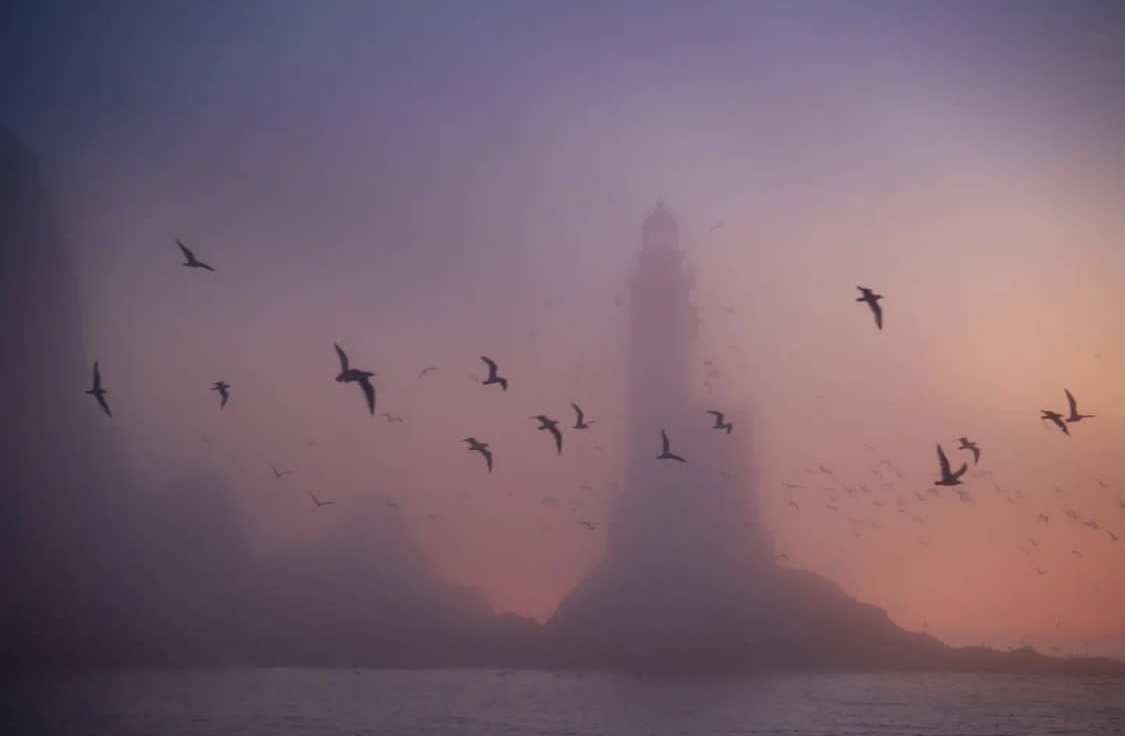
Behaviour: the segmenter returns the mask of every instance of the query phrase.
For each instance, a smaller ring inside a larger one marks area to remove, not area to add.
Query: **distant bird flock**
[[[926,491],[912,492],[919,503],[939,494],[939,487],[953,488],[962,502],[972,502],[972,496],[960,487],[970,465],[965,461],[955,469],[939,442],[936,447],[939,476]],[[358,385],[369,415],[376,416],[376,389],[371,379],[377,374],[353,366],[346,351],[335,341],[333,345],[339,364],[336,383]],[[1080,413],[1076,399],[1069,389],[1063,389],[1068,405],[1066,413],[1048,409],[1041,409],[1040,418],[1070,437],[1070,426],[1096,415]],[[879,331],[884,329],[884,311],[880,302],[884,297],[868,287],[856,286],[861,295],[854,300],[867,306]],[[559,456],[564,450],[564,436],[558,419],[540,413],[528,418],[538,422],[537,431],[548,433]],[[484,355],[479,357],[487,370],[485,378],[471,377],[482,386],[498,386],[503,393],[509,390],[509,378],[501,374],[498,362]],[[106,397],[109,392],[103,387],[99,363],[93,363],[92,387],[84,392],[94,398],[106,416],[113,416]],[[494,454],[490,444],[473,436],[462,439],[468,451],[479,453],[489,474],[494,470]],[[872,472],[884,490],[895,489],[895,481],[883,475],[893,470],[899,480],[904,477],[902,470],[885,458]],[[686,458],[673,452],[671,440],[664,428],[653,428],[659,430],[660,450],[654,459],[687,463]],[[213,267],[198,259],[194,252],[180,241],[175,240],[184,258],[183,267],[215,272]],[[978,443],[963,436],[957,439],[957,450],[970,452],[974,468],[979,465],[983,453]],[[1119,536],[1091,519],[1083,521],[1077,511],[1066,509],[1067,517],[1095,531],[1105,531],[1111,542],[1119,542]],[[720,410],[707,409],[714,420],[711,428],[730,435],[735,427]],[[570,402],[576,418],[570,430],[588,430],[594,423],[577,403]],[[231,384],[217,379],[209,389],[218,393],[220,411],[231,400]],[[863,536],[864,529],[879,529],[879,522],[849,516],[855,537]],[[870,494],[872,489],[862,483],[841,489],[850,497]],[[823,488],[830,502],[824,506],[829,511],[838,511],[836,485]],[[317,508],[335,505],[335,501],[322,499],[311,492],[305,491]],[[995,491],[1014,504],[1021,493],[1017,490],[1014,496],[994,482]],[[833,471],[821,463],[807,472],[822,476],[833,476]],[[293,473],[293,469],[282,469],[270,464],[276,480]],[[429,365],[418,372],[419,380],[440,370],[439,366]],[[707,387],[718,374],[711,361],[705,361],[708,371]],[[403,419],[386,412],[377,415],[390,423],[401,423]],[[1050,525],[1050,515],[1038,512],[1036,521],[1046,527]],[[788,491],[804,488],[802,484],[785,481],[782,486]],[[897,496],[895,511],[907,514],[902,496]],[[1029,552],[1040,544],[1035,538],[1029,538],[1030,547],[1020,546],[1021,551]],[[579,525],[593,532],[598,526],[588,521],[578,521]],[[909,519],[920,526],[926,522],[922,516],[912,514]],[[790,497],[787,504],[800,513],[801,505]],[[775,556],[777,562],[789,562],[789,556],[783,553]],[[1043,577],[1048,571],[1036,565],[1035,574]],[[991,476],[991,470],[972,474],[981,478]],[[541,501],[554,506],[557,500],[548,496]],[[1085,555],[1075,548],[1071,554],[1080,560]],[[871,500],[871,506],[881,507],[883,501]],[[388,500],[389,508],[397,509],[398,505]],[[711,231],[719,229],[724,223],[718,222]],[[726,471],[719,471],[725,479],[730,479]],[[1107,485],[1099,480],[1099,488]]]

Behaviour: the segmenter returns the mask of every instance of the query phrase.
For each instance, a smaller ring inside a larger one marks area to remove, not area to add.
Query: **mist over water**
[[[1120,657],[1125,626],[1125,288],[1120,206],[1125,191],[1122,8],[1106,3],[861,3],[567,4],[473,3],[45,3],[5,11],[0,40],[3,185],[3,473],[9,511],[0,522],[9,603],[0,607],[5,657],[18,665],[80,661],[257,661],[272,664],[511,664],[548,658],[538,630],[572,594],[606,600],[630,581],[653,632],[738,598],[760,581],[751,628],[777,626],[781,603],[846,593],[918,637],[886,639],[885,648],[945,643]],[[690,342],[651,322],[648,331],[685,349],[662,358],[635,347],[647,310],[686,296],[673,282],[651,281],[638,308],[644,224],[661,198],[673,219],[697,322]],[[963,488],[933,496],[938,442],[958,465],[963,434],[983,449]],[[375,380],[378,417],[369,415],[357,386],[337,383],[336,341]],[[1093,417],[1071,425],[1070,438],[1038,421],[1041,408],[1066,411],[1065,387]],[[884,293],[885,329],[855,300],[857,283]],[[98,360],[113,418],[84,394]],[[561,421],[562,455],[528,417],[542,413]],[[481,386],[484,354],[497,360],[511,387]],[[682,391],[673,410],[639,408],[669,385]],[[685,465],[656,460],[664,423]],[[471,435],[491,445],[494,473],[460,440]],[[826,628],[822,636],[859,649],[877,640]],[[182,268],[178,238],[216,271]],[[592,603],[573,630],[591,633],[603,610]],[[730,436],[710,428],[712,407],[735,422]],[[572,431],[573,401],[596,423]],[[227,407],[209,387],[219,379],[232,385]]]

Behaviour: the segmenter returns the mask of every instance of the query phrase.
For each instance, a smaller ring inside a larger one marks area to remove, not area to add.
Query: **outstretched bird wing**
[[[99,393],[95,395],[97,400],[99,404],[103,410],[108,416],[112,417],[112,414],[107,402],[103,394]]]
[[[552,424],[546,427],[554,437],[555,442],[558,454],[561,454],[562,446],[562,436],[561,432],[556,425]]]
[[[1076,416],[1077,412],[1076,399],[1069,390],[1064,388],[1065,393],[1069,404],[1070,416]]]
[[[96,360],[93,367],[93,390],[97,391],[97,390],[101,388],[101,381],[99,364]]]
[[[722,412],[714,410],[707,410],[707,413],[715,416],[718,422],[722,422],[723,418]]]
[[[358,382],[364,394],[369,411],[374,416],[375,402],[375,389],[369,377],[363,375]]]
[[[576,424],[584,424],[584,413],[580,408],[575,402],[571,402],[571,405],[575,412],[576,412],[577,418]]]
[[[878,329],[882,330],[883,326],[883,311],[881,306],[876,300],[872,299],[868,301],[868,303],[874,316],[876,325]]]
[[[487,467],[490,473],[493,469],[493,456],[491,451],[483,447],[478,449],[485,458]]]
[[[176,242],[178,246],[181,250],[187,262],[192,263],[196,262],[195,256],[192,250],[185,246],[178,238]]]
[[[669,439],[664,429],[661,429],[662,445],[662,454],[669,454]]]
[[[334,342],[334,347],[339,359],[341,368],[341,372],[345,372],[349,370],[349,363],[347,355],[339,345]]]
[[[950,465],[948,459],[939,443],[937,446],[937,452],[939,460],[941,476],[944,478],[950,477],[951,473]]]
[[[489,370],[489,377],[492,378],[496,376],[498,366],[494,361],[486,356],[481,356],[481,360],[488,366]]]

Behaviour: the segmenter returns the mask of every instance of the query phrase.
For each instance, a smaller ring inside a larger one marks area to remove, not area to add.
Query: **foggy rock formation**
[[[5,594],[0,605],[0,660],[67,659],[82,651],[97,651],[127,624],[115,609],[131,587],[117,571],[126,566],[130,544],[129,526],[119,517],[128,491],[113,449],[112,436],[101,423],[101,413],[88,411],[80,391],[89,380],[90,364],[83,355],[78,293],[70,254],[56,226],[34,157],[10,131],[0,126],[0,373],[0,444],[5,510],[0,517],[0,553],[5,561],[1,581]]]

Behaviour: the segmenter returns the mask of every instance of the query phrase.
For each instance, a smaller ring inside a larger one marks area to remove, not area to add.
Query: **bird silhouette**
[[[597,527],[596,525],[588,521],[580,521],[576,523],[591,531],[595,530]]]
[[[799,508],[800,508],[798,503],[792,500],[790,500],[786,503],[796,509],[794,510],[799,512]]]
[[[388,423],[402,423],[404,420],[400,417],[394,415],[387,412],[381,412],[378,416],[385,418]]]
[[[960,478],[967,470],[967,463],[963,463],[956,473],[951,472],[950,464],[940,444],[937,444],[937,452],[940,466],[941,478],[934,484],[941,486],[954,486],[962,484]]]
[[[714,410],[707,410],[707,412],[715,417],[715,422],[712,428],[714,429],[725,430],[726,434],[730,434],[733,428],[733,424],[730,422],[724,422],[724,415],[722,412]]]
[[[1082,414],[1078,413],[1076,399],[1069,390],[1064,389],[1069,405],[1069,415],[1065,420],[1066,422],[1071,423],[1077,422],[1085,418],[1095,418],[1095,415]]]
[[[424,368],[419,372],[418,377],[420,378],[425,376],[432,372],[439,370],[439,366],[429,366]]]
[[[105,398],[108,391],[102,388],[99,364],[96,360],[93,366],[92,388],[83,392],[85,393],[94,396],[100,406],[107,416],[112,417],[112,413]]]
[[[508,390],[508,380],[504,377],[500,376],[497,371],[498,366],[495,362],[486,356],[481,356],[481,360],[487,365],[489,370],[487,378],[481,382],[484,385],[499,384],[504,392]]]
[[[1063,433],[1069,436],[1070,434],[1067,424],[1061,414],[1057,412],[1049,410],[1041,410],[1041,419],[1050,421],[1060,428]]]
[[[314,494],[310,492],[306,492],[308,496],[312,499],[317,508],[324,506],[335,505],[336,501],[322,501],[317,498]]]
[[[671,453],[669,439],[664,429],[661,429],[662,445],[662,453],[656,458],[659,459],[675,460],[686,464],[686,460],[681,456]]]
[[[216,270],[209,265],[197,259],[194,252],[177,239],[176,242],[185,257],[185,262],[180,265],[194,268],[199,268],[214,272]]]
[[[221,380],[215,382],[209,390],[218,391],[221,397],[220,409],[224,408],[227,404],[229,400],[230,394],[229,395],[230,384],[229,384]]]
[[[883,312],[881,306],[878,302],[883,296],[866,287],[857,286],[857,289],[861,292],[861,296],[856,299],[857,302],[865,302],[869,307],[874,317],[875,323],[878,329],[882,331],[883,325]]]
[[[978,464],[981,453],[979,447],[976,443],[969,440],[965,437],[960,437],[958,441],[960,443],[957,449],[964,450],[969,450],[972,452],[974,459],[974,465]]]
[[[338,356],[340,364],[340,371],[335,380],[340,383],[357,383],[362,389],[370,414],[374,415],[376,396],[374,387],[370,380],[376,373],[351,368],[347,354],[338,344],[334,343],[335,350]]]
[[[576,420],[574,426],[571,428],[578,430],[587,428],[595,422],[591,421],[586,421],[582,409],[574,402],[570,403],[576,414]]]
[[[284,476],[290,474],[294,472],[293,470],[280,470],[272,464],[269,465],[276,479],[279,479]]]
[[[562,434],[558,427],[558,421],[550,418],[544,415],[536,415],[528,418],[540,421],[540,425],[537,429],[541,431],[548,430],[554,438],[557,450],[557,453],[561,455],[562,447]]]
[[[493,471],[493,456],[487,443],[480,442],[473,437],[469,437],[462,440],[462,442],[466,442],[470,445],[468,451],[478,451],[485,459],[489,473]]]
[[[790,559],[787,554],[782,553],[775,555],[775,561],[789,561]]]

